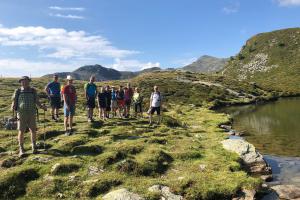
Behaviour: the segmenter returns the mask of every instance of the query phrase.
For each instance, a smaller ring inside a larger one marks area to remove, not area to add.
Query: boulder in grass
[[[76,171],[80,168],[80,165],[76,163],[56,163],[56,164],[52,166],[51,170],[51,174],[53,175],[57,175],[61,174],[70,173]]]
[[[269,165],[266,162],[263,157],[256,149],[253,145],[242,139],[229,139],[222,141],[223,147],[224,149],[237,153],[241,159],[242,159],[243,163],[249,172],[253,174],[271,174],[271,169]]]
[[[177,195],[171,192],[169,187],[165,186],[158,185],[154,185],[149,188],[148,189],[149,192],[157,193],[161,195],[162,197],[162,199],[171,200],[183,200],[183,197],[181,195]]]
[[[143,198],[137,194],[131,192],[126,189],[122,188],[124,189],[120,189],[116,190],[110,192],[104,196],[103,197],[102,199],[105,200],[144,200],[144,198]]]

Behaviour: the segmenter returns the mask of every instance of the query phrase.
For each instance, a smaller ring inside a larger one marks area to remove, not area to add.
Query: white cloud
[[[76,15],[66,14],[68,15],[59,14],[55,14],[49,13],[49,16],[61,18],[72,19],[85,19],[85,17],[84,16]]]
[[[191,57],[193,58],[186,58],[174,60],[173,63],[179,67],[182,67],[190,64],[197,60],[197,58],[195,57]]]
[[[277,0],[280,6],[300,6],[300,0]]]
[[[83,11],[86,9],[82,7],[62,7],[56,6],[52,6],[48,8],[52,10],[65,11]]]
[[[53,62],[38,62],[30,61],[23,59],[0,59],[0,67],[1,71],[0,74],[1,76],[12,77],[27,75],[31,75],[35,77],[41,76],[46,74],[51,73],[58,71],[74,71],[74,66],[69,65],[71,64],[65,64]]]
[[[110,66],[111,67],[118,70],[123,71],[138,71],[144,69],[155,67],[160,67],[160,63],[159,62],[151,63],[153,62],[148,62],[144,63],[137,60],[124,60],[117,58],[115,59],[115,63]]]
[[[240,4],[237,0],[237,2],[232,2],[228,5],[224,7],[223,7],[222,11],[226,14],[230,14],[238,12],[240,8]]]
[[[103,37],[99,35],[90,35],[84,31],[68,31],[64,29],[60,28],[47,28],[39,26],[35,27],[31,26],[26,27],[21,26],[13,28],[0,27],[0,46],[28,47],[34,47],[38,48],[42,55],[40,56],[49,57],[62,59],[92,57],[99,58],[103,57],[110,58],[122,58],[131,55],[139,53],[137,51],[120,49],[112,45],[110,41]]]

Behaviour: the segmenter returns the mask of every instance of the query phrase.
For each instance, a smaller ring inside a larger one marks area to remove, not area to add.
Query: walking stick
[[[44,147],[45,152],[46,150],[46,143],[45,145],[46,138],[46,134],[45,130],[46,126],[45,122],[46,116],[46,112],[44,109],[43,118],[43,133],[44,131],[43,135],[44,134],[43,138],[44,142],[43,140],[44,145],[43,143]]]
[[[14,145],[14,135],[12,134],[14,134],[12,130],[11,131],[11,156],[13,154],[12,150]],[[13,107],[13,111],[12,115],[13,121],[17,119],[16,112],[15,114],[15,110]]]

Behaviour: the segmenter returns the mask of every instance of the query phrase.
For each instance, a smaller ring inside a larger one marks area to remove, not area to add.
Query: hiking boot
[[[74,130],[72,129],[69,130],[70,135],[73,135],[74,134]]]
[[[88,121],[89,123],[93,121],[92,120],[91,118],[88,118]]]
[[[57,120],[53,114],[52,116],[52,120],[56,121]]]
[[[66,130],[65,133],[66,136],[70,136],[70,131],[68,130]]]
[[[23,147],[20,147],[19,150],[19,156],[20,158],[25,156],[25,151]]]

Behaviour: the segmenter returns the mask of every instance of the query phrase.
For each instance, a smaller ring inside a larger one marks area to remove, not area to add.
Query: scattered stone
[[[105,171],[102,169],[97,168],[99,167],[93,166],[89,166],[88,168],[88,172],[89,176],[94,176],[99,174]]]
[[[181,195],[177,195],[171,192],[169,187],[165,186],[158,185],[154,185],[149,188],[148,189],[149,192],[153,192],[161,194],[162,198],[162,199],[169,200],[183,200],[183,197]]]
[[[220,125],[220,128],[225,129],[225,131],[229,131],[233,128],[229,125],[222,125],[224,124]]]
[[[50,174],[46,174],[43,178],[48,181],[50,181],[54,180],[54,177],[49,175]]]
[[[255,174],[271,174],[271,170],[270,166],[266,163],[261,154],[257,151],[256,151],[255,147],[251,144],[242,139],[229,139],[222,141],[222,142],[224,149],[237,153],[243,161],[243,163],[246,167],[249,172]]]
[[[30,160],[35,161],[42,163],[47,163],[53,159],[54,158],[48,157],[44,157],[36,156],[34,157]]]
[[[238,194],[239,196],[232,199],[233,200],[255,200],[255,197],[254,197],[256,193],[256,191],[254,190],[250,190],[244,189]]]
[[[126,189],[122,188],[124,189],[120,189],[116,190],[110,192],[104,196],[103,195],[103,200],[143,200],[145,199],[141,197],[137,194],[130,192]]]
[[[72,175],[70,176],[69,177],[69,181],[73,182],[74,181],[80,176]]]
[[[263,175],[262,174],[261,179],[266,182],[271,182],[273,180],[273,176],[271,174],[269,175]]]
[[[178,180],[182,180],[186,177],[178,177]]]
[[[206,168],[206,165],[202,164],[199,165],[199,169],[202,173]]]
[[[58,138],[56,138],[52,140],[56,143],[60,141],[62,139]]]
[[[281,199],[293,199],[300,198],[300,187],[298,187],[294,185],[277,185],[270,188],[273,189]]]
[[[57,198],[64,198],[64,195],[62,193],[58,193],[57,196]]]
[[[62,165],[59,163],[57,163],[53,165],[51,169],[51,174],[56,174],[56,173],[60,167]]]

